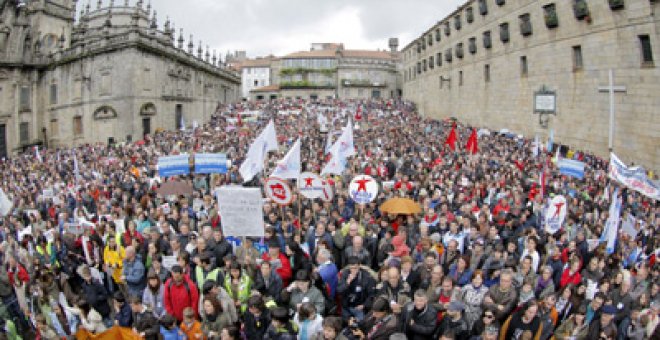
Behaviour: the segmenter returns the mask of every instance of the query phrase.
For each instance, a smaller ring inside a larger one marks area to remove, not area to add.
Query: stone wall
[[[656,64],[660,61],[660,20],[657,15],[660,8],[660,2],[644,0],[625,0],[623,9],[611,10],[608,0],[587,0],[589,16],[579,21],[574,14],[573,1],[508,0],[500,7],[492,0],[484,0],[489,12],[485,15],[480,14],[480,1],[470,1],[407,46],[403,51],[404,98],[414,101],[422,114],[441,118],[454,116],[468,123],[497,130],[505,128],[533,139],[537,133],[543,141],[553,129],[555,141],[578,149],[588,149],[603,157],[608,157],[609,109],[609,96],[597,89],[608,84],[608,69],[614,69],[615,85],[625,86],[628,92],[615,94],[616,118],[613,151],[627,163],[642,164],[655,170],[660,169],[660,72]],[[557,116],[550,116],[547,129],[540,126],[538,115],[534,114],[533,95],[543,86],[557,93]],[[639,35],[647,35],[651,43],[654,62],[644,63]],[[559,25],[553,28],[546,27],[544,6],[554,3]],[[531,35],[522,36],[520,26],[521,16],[529,13],[532,30]],[[500,40],[500,26],[508,22],[510,41],[505,43]],[[484,48],[483,34],[486,30],[491,32],[492,48]],[[582,66],[576,65],[575,56],[579,45],[582,57]],[[474,21],[470,24],[466,21],[468,8],[472,8]],[[472,54],[469,48],[471,37],[476,39],[476,51]],[[458,43],[463,43],[463,57],[459,58],[456,53]],[[461,29],[457,30],[455,24],[457,14],[461,17]],[[522,57],[528,62],[526,75],[522,69]],[[442,53],[442,66],[437,66],[437,53]],[[417,45],[423,39],[425,46],[419,54]],[[449,47],[452,55],[451,62],[445,60]],[[430,68],[427,61],[434,56],[434,67]],[[446,35],[445,22],[449,22],[450,34]],[[436,41],[436,29],[440,29],[440,41]],[[424,59],[427,63],[426,72],[423,66]],[[432,45],[427,44],[430,35]],[[419,61],[421,71],[416,70]]]

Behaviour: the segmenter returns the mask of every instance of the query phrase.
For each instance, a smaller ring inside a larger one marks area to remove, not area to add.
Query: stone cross
[[[625,86],[614,85],[614,73],[611,68],[609,71],[609,81],[608,86],[599,86],[598,88],[599,92],[605,92],[609,93],[609,105],[610,113],[609,126],[609,130],[608,147],[610,152],[614,151],[613,150],[614,127],[615,123],[614,118],[615,118],[614,95],[615,92],[625,93],[627,91]]]

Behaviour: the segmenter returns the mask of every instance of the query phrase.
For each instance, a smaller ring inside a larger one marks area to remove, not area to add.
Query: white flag
[[[246,156],[246,157],[239,170],[243,178],[244,182],[248,182],[259,172],[263,169],[264,162],[267,156],[268,151],[274,150],[278,150],[277,137],[275,130],[274,122],[271,120],[266,127],[253,142],[250,147]]]
[[[266,150],[265,148],[264,158],[266,153],[269,151],[274,151],[278,150],[277,134],[276,133],[275,126],[273,120],[271,120],[266,127],[261,133],[262,139],[265,144]]]
[[[282,160],[279,161],[276,166],[274,171],[272,172],[271,176],[278,177],[286,179],[298,179],[300,175],[301,171],[301,159],[300,154],[301,142],[299,138],[293,145],[289,151]]]
[[[74,175],[76,180],[78,180],[80,176],[79,168],[77,158],[75,154],[74,155],[74,160],[73,158],[74,168]]]
[[[263,169],[264,162],[264,158],[266,154],[265,149],[265,143],[263,142],[263,138],[260,134],[253,142],[250,147],[246,156],[246,158],[241,165],[239,171],[245,183],[249,181],[259,172]]]
[[[620,216],[621,211],[622,199],[619,195],[619,190],[617,187],[612,194],[612,199],[609,211],[609,215],[606,223],[605,228],[602,233],[600,238],[600,242],[607,242],[606,250],[608,254],[612,254],[614,252],[614,248],[616,240],[618,233],[618,228]]]
[[[538,134],[535,137],[534,143],[532,148],[532,152],[535,158],[538,157],[539,153],[539,149],[540,145]]]
[[[2,189],[0,189],[0,215],[2,216],[6,216],[11,210],[13,206],[13,202],[9,199]]]
[[[35,155],[37,160],[41,163],[43,162],[43,160],[40,154],[38,146],[35,146]]]
[[[324,154],[328,154],[330,152],[333,145],[332,142],[332,132],[329,131],[327,134],[327,138],[325,147]]]
[[[335,143],[332,148],[333,149],[337,148],[340,158],[347,158],[354,155],[355,153],[353,137],[353,129],[351,121],[349,120],[348,124],[343,130],[341,135]]]
[[[333,147],[333,151],[331,151],[332,156],[328,163],[324,167],[321,173],[321,176],[328,174],[334,174],[341,175],[345,169],[347,162],[346,158],[339,157],[339,156],[335,151]]]

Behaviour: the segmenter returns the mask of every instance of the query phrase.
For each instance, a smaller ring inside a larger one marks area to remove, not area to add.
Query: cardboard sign
[[[223,186],[216,191],[219,211],[222,221],[222,227],[225,236],[243,236],[264,237],[263,207],[263,200],[260,188],[246,188],[239,186]]]

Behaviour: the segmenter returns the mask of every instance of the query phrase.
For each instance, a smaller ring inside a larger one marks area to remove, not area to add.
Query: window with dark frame
[[[501,24],[500,25],[500,40],[505,43],[509,42],[510,37],[509,32],[509,24],[507,23],[503,23]]]
[[[575,70],[579,70],[583,68],[583,58],[582,54],[581,45],[577,45],[572,47],[573,53],[573,69]]]
[[[463,84],[463,71],[459,71],[459,86],[462,86]]]
[[[486,82],[490,82],[490,66],[489,64],[485,64],[484,67],[484,81]]]
[[[27,122],[21,122],[19,125],[19,135],[20,141],[23,145],[24,144],[29,142],[29,123]]]
[[[653,64],[654,60],[653,57],[653,53],[650,39],[649,35],[639,35],[640,47],[641,47],[642,61],[645,64]]]
[[[429,56],[428,64],[430,69],[433,69],[435,66],[434,60],[434,56],[432,55],[433,56]]]
[[[489,49],[492,47],[491,31],[485,31],[483,34],[483,42],[484,48]]]
[[[82,118],[81,116],[77,116],[73,118],[73,132],[75,136],[81,136],[83,133],[83,129]]]
[[[442,65],[442,53],[438,52],[437,54],[436,52],[436,66],[441,67]]]
[[[527,76],[528,74],[528,61],[526,56],[521,56],[520,59],[520,64],[521,76]]]
[[[50,104],[53,105],[57,104],[58,100],[57,84],[51,84],[50,87]]]
[[[522,36],[529,36],[533,34],[531,18],[529,13],[526,13],[519,16],[520,31]]]
[[[20,110],[29,110],[31,106],[30,104],[31,100],[30,91],[30,87],[28,86],[22,86],[20,90]]]

